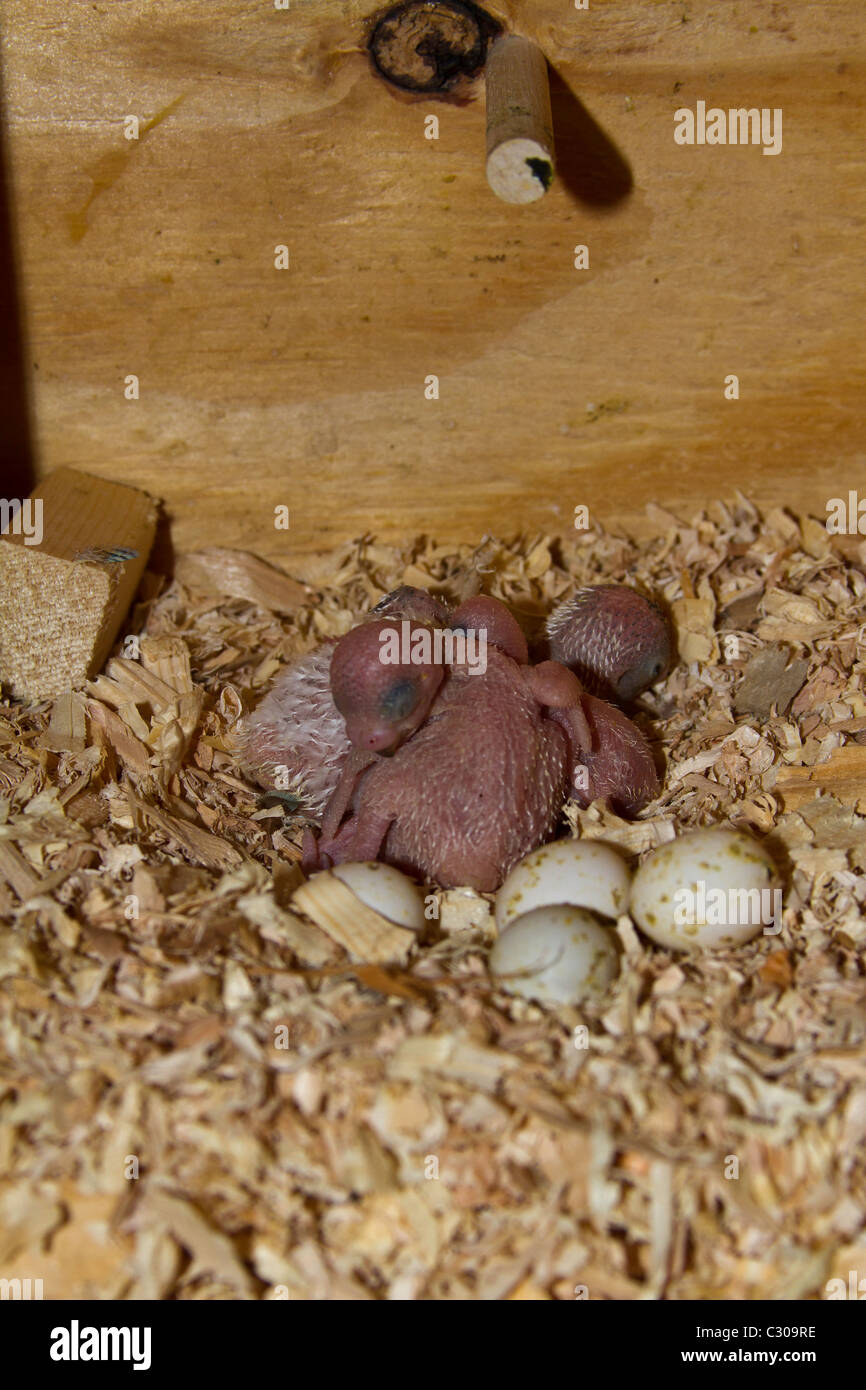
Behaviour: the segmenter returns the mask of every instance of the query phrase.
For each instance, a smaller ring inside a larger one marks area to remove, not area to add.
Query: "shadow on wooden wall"
[[[626,198],[633,188],[631,169],[622,154],[555,70],[550,67],[550,90],[558,176],[571,195],[580,202],[598,207],[610,207]]]
[[[18,287],[17,255],[12,226],[14,192],[12,188],[6,136],[6,116],[2,80],[0,75],[0,327],[0,440],[0,490],[6,499],[27,497],[35,485],[32,420],[25,361],[26,346]]]

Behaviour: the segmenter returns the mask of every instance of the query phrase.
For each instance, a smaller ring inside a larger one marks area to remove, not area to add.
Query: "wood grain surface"
[[[421,532],[468,541],[521,529],[568,530],[577,503],[606,523],[631,520],[649,499],[686,509],[739,487],[764,504],[787,503],[823,517],[827,498],[866,484],[863,418],[865,12],[861,1],[594,0],[585,12],[562,0],[488,6],[507,28],[537,41],[550,62],[559,178],[546,198],[525,207],[504,206],[485,185],[483,81],[464,105],[396,95],[371,71],[361,43],[374,5],[351,0],[293,0],[287,11],[247,0],[6,0],[2,7],[5,130],[37,473],[68,465],[136,485],[166,500],[177,549],[205,544],[247,548],[282,562],[367,531],[395,540]],[[759,147],[679,147],[674,141],[674,111],[706,104],[783,109],[783,152],[767,158]],[[274,530],[273,508],[290,506],[290,531]],[[724,377],[739,375],[740,400],[724,400]],[[140,139],[124,139],[124,116],[140,117]],[[574,269],[574,247],[589,246],[590,269]],[[140,399],[123,398],[128,374],[140,377]],[[289,270],[274,269],[274,247],[289,247]],[[439,376],[439,400],[425,399],[425,377]],[[424,139],[428,114],[439,116],[439,140]]]

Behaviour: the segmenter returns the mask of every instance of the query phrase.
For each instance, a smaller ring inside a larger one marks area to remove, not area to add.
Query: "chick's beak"
[[[393,725],[366,720],[347,720],[347,734],[354,747],[362,749],[385,756],[392,756],[401,742],[401,731]]]

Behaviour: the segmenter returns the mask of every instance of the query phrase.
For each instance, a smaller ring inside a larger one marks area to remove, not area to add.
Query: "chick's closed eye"
[[[397,721],[406,718],[412,711],[418,699],[419,690],[415,680],[401,680],[384,689],[380,697],[379,704],[380,712],[383,718],[389,721]]]
[[[614,683],[615,696],[624,702],[628,702],[641,692],[657,682],[667,672],[669,665],[669,654],[666,649],[663,654],[649,653],[640,664],[623,673]]]

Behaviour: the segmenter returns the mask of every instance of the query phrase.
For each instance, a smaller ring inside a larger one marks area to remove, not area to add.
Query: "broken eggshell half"
[[[590,997],[601,995],[618,972],[618,955],[614,934],[588,911],[565,903],[537,908],[511,922],[492,947],[488,963],[490,972],[506,992],[547,1004],[576,1004]]]
[[[495,917],[500,934],[489,956],[489,970],[507,992],[546,1003],[573,1004],[602,992],[618,972],[618,952],[611,922],[627,910],[632,878],[625,860],[613,847],[597,841],[562,839],[542,846],[526,855],[509,873],[495,897]]]
[[[631,882],[629,867],[620,853],[610,845],[594,840],[561,839],[542,846],[528,854],[510,871],[496,895],[495,910],[497,927],[501,932],[515,919],[539,907],[563,904],[590,910],[612,920],[628,911]]]
[[[397,926],[416,932],[421,931],[425,925],[424,904],[419,888],[409,877],[393,866],[379,861],[345,862],[332,867],[331,873],[349,887],[360,901]]]
[[[332,869],[315,873],[296,890],[292,898],[292,908],[302,911],[328,936],[346,950],[352,959],[370,964],[405,963],[425,920],[423,902],[419,889],[407,876],[391,866],[378,862],[346,862]]]

